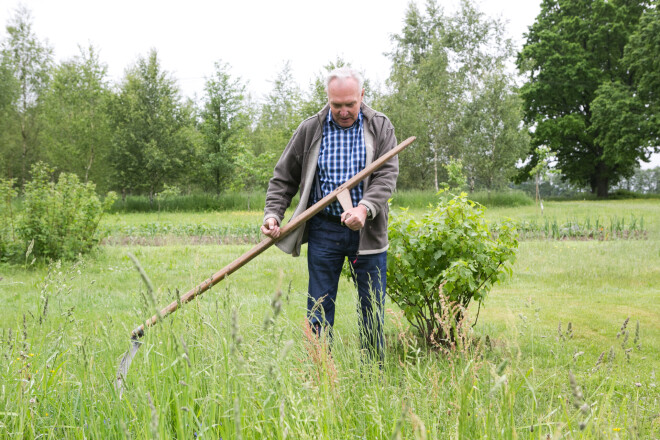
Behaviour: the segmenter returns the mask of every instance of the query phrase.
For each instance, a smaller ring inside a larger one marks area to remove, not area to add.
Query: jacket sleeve
[[[267,192],[264,213],[264,222],[269,218],[275,218],[281,226],[286,209],[290,206],[293,198],[298,191],[300,183],[303,157],[303,142],[302,127],[297,128],[277,163],[274,170],[273,176],[270,180]]]
[[[399,170],[398,163],[398,156],[395,156],[387,162],[370,176],[369,185],[363,196],[361,203],[370,208],[374,217],[385,210],[395,188]],[[385,154],[396,147],[397,143],[394,131],[394,128],[388,118],[381,114],[373,119],[375,124],[374,131],[377,134],[374,140],[374,160]]]

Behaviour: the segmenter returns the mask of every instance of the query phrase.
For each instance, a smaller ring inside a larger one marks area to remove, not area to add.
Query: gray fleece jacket
[[[275,167],[274,174],[269,183],[266,199],[264,221],[270,218],[275,218],[281,226],[284,214],[296,193],[300,190],[300,201],[294,212],[292,218],[296,217],[308,208],[311,190],[317,165],[322,134],[323,122],[327,116],[329,108],[327,104],[319,113],[303,121],[294,133]],[[360,232],[359,254],[371,254],[383,252],[388,248],[387,228],[388,218],[388,201],[394,191],[398,174],[398,158],[394,157],[364,181],[363,199],[359,202],[371,210],[372,218],[367,220],[364,227]],[[364,118],[364,132],[366,148],[366,164],[369,164],[393,148],[397,145],[393,126],[387,117],[362,103],[361,108]],[[282,251],[299,257],[302,243],[307,242],[307,225],[296,230],[276,244]]]

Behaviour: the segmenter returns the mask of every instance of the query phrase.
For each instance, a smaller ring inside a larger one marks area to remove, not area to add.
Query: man
[[[382,360],[383,335],[382,330],[386,283],[386,266],[388,201],[395,187],[398,171],[398,159],[395,157],[350,191],[353,208],[344,211],[338,202],[331,204],[301,227],[277,243],[278,248],[299,257],[302,242],[308,242],[308,320],[317,335],[326,324],[329,331],[333,327],[338,283],[344,262],[348,257],[357,287],[361,314],[361,346]],[[300,201],[293,215],[294,218],[363,169],[369,164],[396,146],[394,128],[386,116],[373,110],[363,103],[364,92],[362,76],[354,69],[344,67],[332,71],[326,79],[327,106],[317,114],[303,121],[293,135],[277,164],[267,192],[264,220],[261,229],[265,235],[275,238],[279,237],[282,219],[295,194],[300,191]]]

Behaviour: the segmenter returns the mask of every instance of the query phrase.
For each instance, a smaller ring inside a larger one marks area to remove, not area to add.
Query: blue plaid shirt
[[[316,203],[363,169],[366,163],[366,148],[363,127],[363,116],[362,111],[359,112],[357,121],[350,127],[344,128],[334,122],[330,110],[323,126],[323,134],[320,148],[314,185],[312,192],[312,203]],[[350,191],[353,207],[357,206],[363,195],[363,182]],[[338,216],[343,212],[340,203],[336,201],[325,208],[325,212],[331,215]]]

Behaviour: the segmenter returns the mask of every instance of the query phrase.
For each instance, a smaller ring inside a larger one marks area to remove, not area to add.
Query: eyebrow
[[[357,100],[353,100],[353,101],[347,103],[343,102],[340,102],[332,101],[329,103],[333,106],[340,106],[344,105],[349,106],[355,105],[357,102]]]

